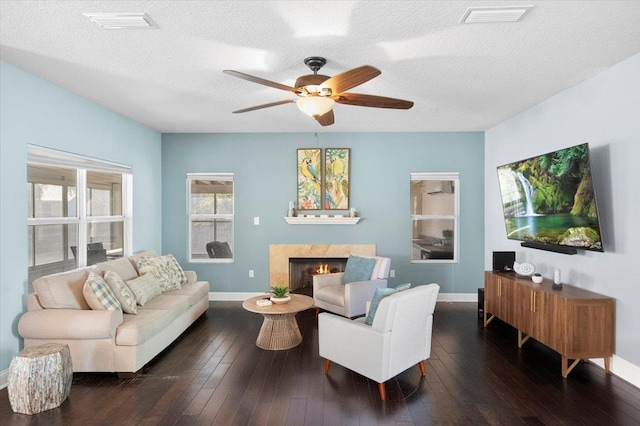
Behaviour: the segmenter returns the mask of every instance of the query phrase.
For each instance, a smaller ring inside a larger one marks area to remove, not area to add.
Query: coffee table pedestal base
[[[292,348],[298,345],[302,342],[302,337],[295,317],[295,313],[290,314],[263,314],[264,320],[255,344],[260,348],[267,350],[284,350]]]

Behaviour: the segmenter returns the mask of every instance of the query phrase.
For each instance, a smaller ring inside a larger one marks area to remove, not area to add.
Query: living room
[[[132,253],[147,250],[174,254],[183,267],[197,272],[199,279],[210,281],[210,300],[239,300],[269,289],[269,245],[308,243],[329,244],[376,243],[377,254],[390,257],[395,276],[389,280],[389,286],[410,282],[414,284],[439,283],[441,301],[473,302],[484,281],[483,270],[490,270],[492,251],[515,250],[518,262],[530,262],[548,279],[556,268],[562,270],[563,282],[615,298],[615,344],[611,373],[640,387],[640,349],[635,328],[640,324],[640,312],[633,303],[640,296],[633,265],[640,255],[640,244],[633,214],[640,205],[636,186],[640,172],[634,161],[640,153],[638,118],[640,114],[640,45],[628,42],[631,54],[592,72],[590,77],[559,88],[553,95],[487,127],[469,130],[466,123],[451,123],[448,129],[418,131],[390,125],[385,131],[337,131],[319,126],[308,117],[292,118],[299,111],[280,112],[285,126],[292,121],[293,132],[252,129],[250,116],[243,131],[199,131],[165,132],[141,123],[95,101],[39,77],[36,69],[24,69],[14,63],[29,62],[32,54],[6,44],[3,35],[0,68],[0,206],[0,292],[0,386],[6,386],[8,367],[23,345],[17,331],[17,321],[25,310],[25,296],[28,291],[26,220],[27,195],[24,189],[29,144],[130,166],[133,174]],[[571,256],[525,248],[506,237],[496,166],[585,142],[589,143],[604,244],[604,253],[583,251]],[[296,197],[296,148],[329,148],[342,147],[351,149],[351,204],[362,219],[356,226],[292,226],[284,220],[289,202]],[[411,238],[409,210],[409,188],[411,172],[458,172],[460,177],[459,260],[455,263],[412,263],[409,258]],[[234,173],[234,260],[226,263],[189,263],[187,251],[186,173]],[[244,105],[242,100],[221,99],[218,108],[228,114],[227,122],[238,118],[230,110]],[[224,84],[235,84],[247,93],[263,89],[224,75]],[[39,65],[67,71],[62,58],[43,58]],[[412,111],[379,111],[378,122]],[[637,29],[617,28],[626,37],[638,36]],[[342,57],[343,70],[360,65]],[[335,120],[350,121],[346,106]],[[389,88],[388,94],[411,99],[411,91],[400,94]],[[300,57],[286,60],[299,63],[300,74],[305,71]],[[286,78],[285,74],[272,71],[271,78]],[[428,114],[413,119],[428,122]],[[264,103],[272,99],[262,91]],[[638,15],[638,8],[628,13]]]

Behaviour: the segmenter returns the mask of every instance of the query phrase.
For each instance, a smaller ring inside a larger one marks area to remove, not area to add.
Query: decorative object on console
[[[513,270],[513,266],[515,261],[515,251],[493,251],[493,271],[509,271]]]
[[[535,271],[535,267],[533,264],[529,263],[522,263],[514,262],[513,267],[514,270],[517,274],[525,276],[531,276]]]
[[[538,273],[534,273],[531,278],[533,282],[538,284],[542,283],[543,279],[542,275]]]
[[[320,148],[297,149],[297,202],[298,210],[318,210],[322,208],[322,193],[321,189],[322,181],[322,159],[321,155],[322,151]]]
[[[324,208],[330,210],[343,210],[349,208],[349,200],[350,196],[349,192],[350,184],[350,149],[346,148],[325,148],[325,169],[324,192],[325,195]]]
[[[561,273],[559,269],[555,269],[554,272],[554,282],[552,286],[552,288],[558,290],[562,288]]]

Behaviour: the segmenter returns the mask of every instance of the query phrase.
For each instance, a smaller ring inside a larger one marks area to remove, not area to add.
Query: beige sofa
[[[118,310],[91,310],[83,295],[83,287],[91,270],[116,272],[124,281],[139,277],[135,265],[138,258],[156,256],[155,252],[143,252],[130,257],[110,261],[99,264],[94,268],[81,269],[43,277],[34,281],[35,293],[28,294],[28,311],[19,319],[18,332],[24,338],[25,348],[45,343],[62,343],[70,346],[74,372],[116,372],[124,375],[136,372],[168,346],[208,309],[209,284],[205,281],[198,281],[195,272],[185,271],[187,282],[181,289],[167,292],[157,296],[143,306],[137,306],[137,315],[128,314]]]

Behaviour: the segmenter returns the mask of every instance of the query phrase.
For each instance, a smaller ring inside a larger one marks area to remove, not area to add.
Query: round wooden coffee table
[[[256,345],[261,348],[267,350],[283,350],[292,348],[298,345],[302,342],[302,337],[295,316],[296,313],[313,307],[314,303],[312,298],[304,295],[290,294],[291,300],[285,304],[273,304],[269,306],[262,307],[255,304],[259,300],[265,299],[269,295],[258,296],[245,300],[242,305],[245,310],[263,315],[264,319],[262,326],[256,341]]]

